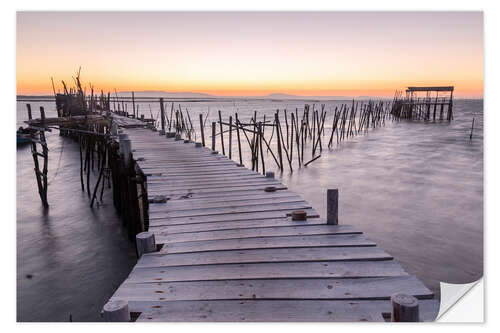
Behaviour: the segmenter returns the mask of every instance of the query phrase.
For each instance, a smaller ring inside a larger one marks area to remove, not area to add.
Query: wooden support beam
[[[337,225],[338,223],[338,189],[328,189],[327,192],[327,224],[332,225]]]

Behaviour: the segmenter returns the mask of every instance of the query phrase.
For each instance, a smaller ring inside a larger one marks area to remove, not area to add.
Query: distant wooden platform
[[[391,312],[390,295],[397,293],[413,295],[419,299],[421,320],[434,321],[439,309],[439,302],[433,298],[433,293],[415,277],[408,274],[393,257],[378,247],[353,225],[327,225],[311,205],[277,181],[241,167],[221,154],[212,154],[211,150],[160,135],[147,129],[130,128],[125,131],[131,140],[134,159],[143,172],[148,175],[147,187],[148,197],[165,196],[168,200],[164,203],[151,203],[149,207],[149,231],[154,233],[157,244],[163,244],[158,252],[143,255],[128,277],[112,296],[111,300],[127,300],[131,312],[140,313],[137,321],[381,321]],[[306,210],[308,217],[307,221],[291,221],[290,214],[295,210]],[[275,192],[263,191],[268,186],[277,187]]]

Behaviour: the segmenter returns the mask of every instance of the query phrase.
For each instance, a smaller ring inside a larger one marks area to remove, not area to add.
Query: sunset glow
[[[61,79],[72,84],[72,77],[81,65],[83,82],[107,91],[160,90],[171,92],[197,92],[225,96],[260,96],[272,93],[282,93],[309,96],[392,96],[395,90],[411,85],[454,85],[456,97],[483,97],[483,14],[478,12],[74,12],[20,12],[17,16],[17,94],[52,94],[50,78],[54,78],[57,88],[61,89]]]

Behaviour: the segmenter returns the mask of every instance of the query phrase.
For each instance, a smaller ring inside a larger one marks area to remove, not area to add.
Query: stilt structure
[[[447,107],[447,111],[446,120],[450,122],[453,118],[453,96],[454,86],[435,86],[433,87],[407,87],[405,97],[402,96],[402,92],[396,92],[391,112],[395,117],[400,118],[414,120],[436,121],[437,116],[439,120],[444,120],[443,116],[444,116],[445,107]]]

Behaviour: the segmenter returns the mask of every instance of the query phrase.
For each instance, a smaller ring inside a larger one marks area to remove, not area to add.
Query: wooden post
[[[415,297],[405,294],[399,293],[391,296],[392,310],[391,321],[396,322],[419,322],[419,306],[418,301]]]
[[[200,131],[202,142],[202,146],[205,147],[205,139],[204,132],[203,115],[201,114],[199,115],[200,125]]]
[[[32,113],[31,106],[28,102],[28,104],[26,104],[28,113],[28,119],[31,120],[32,120]]]
[[[140,258],[143,254],[148,253],[155,252],[156,250],[156,246],[154,234],[150,232],[142,232],[136,235],[136,243],[137,257]]]
[[[262,127],[263,127],[261,122],[259,122],[258,125],[258,135],[257,140],[258,138],[258,143],[260,150],[261,161],[262,167],[262,173],[265,174],[266,174],[265,165],[265,161],[263,151],[262,142],[263,138]],[[257,167],[258,165],[258,159],[257,161]]]
[[[81,185],[82,191],[85,191],[84,185],[83,170],[83,162],[82,149],[82,145],[83,143],[81,134],[80,133],[78,137],[79,139],[79,144],[80,162],[80,175]]]
[[[236,112],[235,116],[235,120],[237,135],[238,144],[239,160],[239,165],[241,166],[243,165],[242,160],[242,156],[241,143],[240,138],[239,123],[238,116]]]
[[[37,143],[33,140],[31,144],[32,146],[32,155],[34,163],[34,169],[35,175],[37,182],[38,190],[41,201],[44,208],[48,208],[47,195],[47,174],[46,174],[48,159],[48,150],[46,144],[44,131],[43,128],[40,132],[40,140],[42,147],[43,154],[37,153]],[[38,158],[39,154],[44,157],[44,171],[43,174],[40,170]],[[41,127],[44,128],[45,115],[43,111],[43,107],[41,107],[42,121]],[[27,104],[28,112],[28,116],[31,121],[31,117],[32,117],[30,104]]]
[[[278,153],[280,165],[280,170],[283,171],[283,165],[281,141],[280,136],[280,132],[279,127],[280,129],[278,113],[275,113],[275,124],[276,128]]]
[[[229,149],[228,155],[229,159],[232,159],[232,116],[229,116],[229,145],[228,149]]]
[[[105,304],[103,308],[103,317],[106,322],[129,322],[131,318],[130,319],[130,314],[128,304],[128,302],[123,300],[117,300],[115,301],[110,301]]]
[[[215,143],[216,137],[215,139],[216,131],[216,122],[212,122],[212,151],[215,151]]]
[[[47,195],[48,189],[48,180],[47,176],[48,172],[48,149],[45,134],[45,114],[44,107],[40,106],[41,122],[41,127],[43,128],[40,132],[39,136],[42,147],[42,152],[44,160],[43,161],[42,179],[43,188],[43,192],[44,200],[43,198],[44,207],[48,207]]]
[[[221,111],[219,110],[218,112],[220,128],[221,145],[222,147],[222,154],[225,155],[224,139],[223,134],[223,126],[222,122]]]
[[[118,135],[118,125],[114,122],[112,122],[110,129],[110,133],[113,137],[114,136]]]
[[[123,136],[120,136],[119,147],[120,154],[123,155],[124,164],[127,169],[130,165],[132,151],[131,144],[131,140],[129,139],[127,134],[123,134]]]
[[[450,95],[449,99],[448,110],[448,116],[447,114],[448,121],[451,121],[453,117],[452,113],[453,97],[453,91],[452,89]]]
[[[135,99],[134,97],[134,93],[132,90],[132,102],[133,114],[133,118],[138,118],[138,114],[136,117]]]
[[[337,225],[338,223],[338,189],[328,189],[327,192],[327,224],[332,225]]]
[[[474,126],[474,122],[475,118],[473,117],[471,129],[470,136],[470,140],[472,140]]]
[[[160,98],[160,102],[161,124],[161,129],[159,134],[161,135],[165,135],[165,116],[164,103],[163,98]]]

